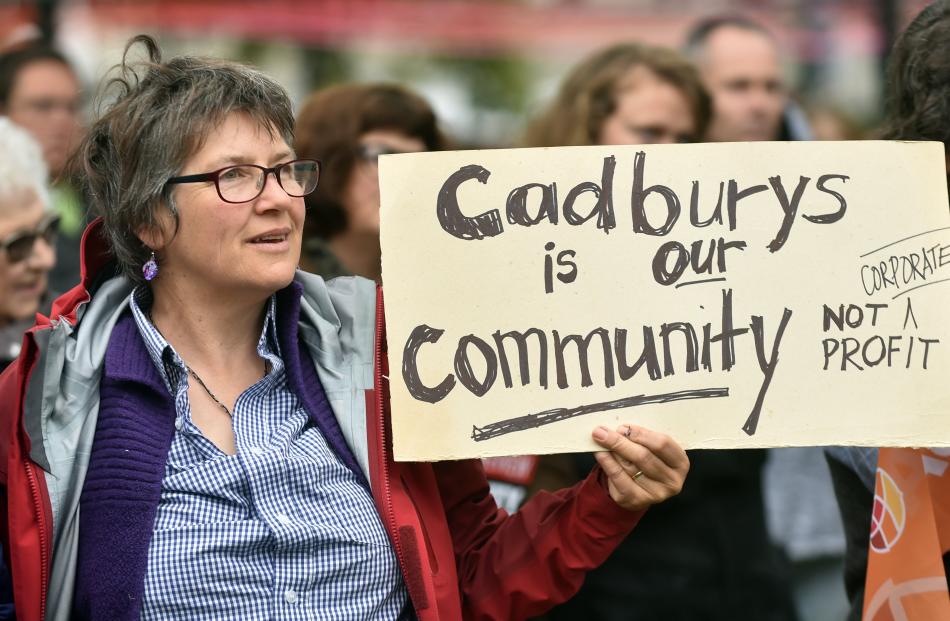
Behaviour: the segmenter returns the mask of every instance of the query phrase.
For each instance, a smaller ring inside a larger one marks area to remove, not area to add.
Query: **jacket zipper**
[[[389,529],[392,534],[394,547],[401,573],[407,582],[405,557],[397,527],[390,486],[389,461],[386,449],[389,440],[387,436],[384,413],[384,397],[382,367],[383,359],[382,350],[383,336],[385,329],[382,297],[380,289],[377,289],[375,349],[375,362],[374,367],[376,394],[376,412],[379,435],[381,442],[381,486]],[[410,595],[410,602],[418,619],[418,613]]]
[[[41,619],[45,619],[48,589],[49,554],[44,511],[35,467],[28,459],[24,462],[34,505],[34,510],[39,526],[40,533],[39,540],[40,545],[41,579],[40,591],[41,595],[40,609]]]
[[[38,467],[28,457],[24,462],[34,505],[34,511],[39,527],[40,561],[41,579],[40,592],[41,596],[40,609],[40,621],[44,620],[46,615],[49,581],[49,570],[50,560],[48,534],[49,530],[46,520],[46,514],[44,510],[43,501],[38,479]],[[87,291],[85,297],[74,308],[73,313],[83,304],[88,302],[91,298]]]

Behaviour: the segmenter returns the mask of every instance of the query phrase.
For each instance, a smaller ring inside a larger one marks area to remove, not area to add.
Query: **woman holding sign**
[[[40,318],[17,362],[0,378],[3,544],[9,550],[17,616],[22,621],[49,619],[519,619],[539,614],[575,593],[588,570],[602,562],[651,506],[679,492],[689,466],[685,453],[672,439],[642,428],[595,429],[592,436],[604,449],[588,478],[570,488],[538,496],[513,516],[495,507],[479,462],[395,463],[392,458],[381,298],[373,281],[349,277],[330,282],[297,270],[304,219],[304,198],[320,183],[321,163],[294,154],[292,109],[284,89],[257,71],[219,60],[182,57],[163,62],[153,39],[137,37],[149,60],[138,67],[123,61],[114,103],[91,128],[78,156],[84,188],[101,217],[84,234],[83,284],[55,302],[51,319]]]

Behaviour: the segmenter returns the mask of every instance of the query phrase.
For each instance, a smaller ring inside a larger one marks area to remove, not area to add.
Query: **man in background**
[[[79,283],[79,248],[80,236],[85,224],[85,215],[78,196],[64,177],[65,167],[80,136],[80,83],[72,67],[60,52],[34,43],[5,52],[0,57],[0,113],[19,126],[27,130],[40,145],[52,180],[51,193],[53,209],[60,214],[60,234],[57,243],[58,263],[50,274],[50,287],[53,292],[64,292]]]
[[[700,22],[689,34],[686,45],[687,54],[696,65],[713,100],[713,117],[706,139],[713,142],[759,141],[783,139],[783,117],[788,101],[788,93],[782,75],[777,45],[771,34],[755,22],[741,17],[717,17]]]
[[[733,480],[733,487],[745,489],[750,507],[764,512],[771,537],[784,551],[791,562],[793,596],[800,618],[815,621],[839,619],[846,613],[847,603],[841,578],[844,549],[844,535],[829,472],[820,447],[763,450],[723,451],[718,455],[723,475],[742,476]],[[774,36],[760,24],[741,16],[713,17],[698,23],[687,37],[686,51],[699,70],[713,101],[713,116],[706,139],[713,142],[728,142],[811,139],[811,134],[803,113],[791,99],[783,76],[780,47]]]

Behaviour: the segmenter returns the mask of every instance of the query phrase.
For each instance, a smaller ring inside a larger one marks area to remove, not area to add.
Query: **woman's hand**
[[[684,450],[671,437],[647,429],[624,424],[616,432],[603,426],[593,430],[593,439],[607,450],[595,453],[595,458],[607,476],[609,494],[618,505],[630,511],[640,511],[680,493],[689,467],[689,460]]]

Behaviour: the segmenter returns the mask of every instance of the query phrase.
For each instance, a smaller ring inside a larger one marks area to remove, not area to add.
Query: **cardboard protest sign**
[[[943,149],[936,143],[840,142],[581,147],[409,154],[381,157],[382,243],[395,458],[417,460],[592,450],[591,429],[629,422],[669,433],[688,449],[841,444],[892,446],[950,446],[950,221]]]

